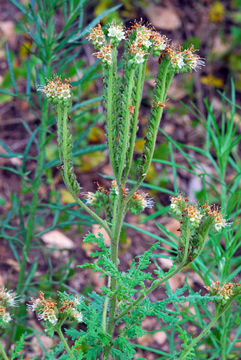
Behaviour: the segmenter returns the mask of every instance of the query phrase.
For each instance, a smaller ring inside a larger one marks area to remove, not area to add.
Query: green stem
[[[123,121],[124,127],[124,133],[123,142],[121,145],[122,149],[120,162],[118,176],[118,183],[121,184],[122,182],[122,176],[125,165],[127,150],[128,152],[128,146],[130,127],[130,113],[129,106],[131,105],[131,101],[132,91],[134,83],[134,77],[135,69],[133,68],[132,67],[128,73],[127,92],[125,100],[125,105],[124,111],[125,115],[122,121]]]
[[[118,206],[118,211],[113,213],[117,215],[113,218],[113,224],[111,242],[111,259],[114,264],[118,267],[118,255],[119,239],[125,213],[123,208],[122,197],[121,187],[119,185],[119,189],[118,204],[116,201],[114,206]],[[111,287],[112,295],[110,303],[109,321],[108,326],[108,333],[111,337],[114,331],[115,323],[116,306],[117,300],[116,291],[117,287],[117,283],[116,279],[112,277],[111,280]],[[111,347],[111,345],[109,345],[104,348],[104,355],[103,359],[108,360]]]
[[[188,354],[193,348],[201,339],[203,337],[208,333],[211,328],[215,323],[220,316],[220,315],[218,312],[214,317],[213,319],[208,325],[200,334],[200,335],[195,338],[185,350],[184,350],[179,358],[179,360],[185,359]]]
[[[58,104],[57,107],[57,120],[58,138],[58,145],[59,157],[60,163],[62,166],[63,160],[63,117],[63,112],[62,105]]]
[[[184,268],[184,265],[180,264],[176,269],[165,276],[162,279],[154,281],[150,287],[146,290],[144,294],[141,295],[131,304],[122,312],[116,317],[116,322],[124,316],[141,301],[150,293],[156,289],[158,287],[169,279],[174,276]]]
[[[103,220],[93,211],[81,200],[78,197],[73,189],[69,178],[68,149],[68,126],[67,121],[68,117],[67,116],[68,110],[65,106],[64,110],[63,119],[63,148],[64,176],[64,181],[67,188],[70,192],[78,204],[87,212],[105,229],[109,236],[111,236],[111,232],[108,226],[104,220]]]
[[[139,113],[139,109],[141,102],[144,83],[145,77],[146,66],[147,60],[137,68],[138,76],[136,86],[135,101],[134,106],[135,106],[131,127],[131,133],[130,144],[127,157],[126,163],[127,163],[125,171],[125,175],[123,181],[125,183],[129,173],[131,167],[134,150],[136,137],[138,118]]]
[[[107,129],[108,145],[110,160],[113,170],[115,177],[117,177],[117,171],[115,162],[114,158],[114,154],[113,133],[113,126],[115,126],[113,123],[114,120],[113,115],[114,117],[113,110],[113,87],[114,75],[114,71],[116,67],[116,61],[117,53],[116,49],[113,49],[112,54],[114,60],[111,66],[109,66],[108,73],[108,77],[107,98]]]
[[[66,350],[70,356],[71,359],[75,359],[75,357],[68,344],[62,332],[60,327],[58,327],[56,331],[58,334],[62,342],[63,343]]]
[[[109,301],[109,295],[106,295],[106,296],[103,308],[102,324],[102,328],[104,332],[106,331],[107,317],[107,312]],[[112,278],[108,277],[108,288],[110,288],[111,284],[111,279]]]
[[[146,142],[144,147],[143,160],[142,180],[145,178],[150,167],[154,152],[159,125],[161,120],[164,107],[158,105],[159,102],[164,103],[168,89],[167,86],[171,85],[168,77],[168,83],[166,83],[168,71],[169,64],[169,60],[166,58],[164,58],[159,66],[158,71],[155,90],[154,99],[151,115],[148,126],[147,133]]]
[[[221,345],[221,360],[226,360],[227,356],[226,352],[227,344],[227,338],[226,340],[227,334],[226,321],[225,316],[226,318],[226,314],[225,312],[222,316],[221,320],[222,322],[222,333],[220,345]]]

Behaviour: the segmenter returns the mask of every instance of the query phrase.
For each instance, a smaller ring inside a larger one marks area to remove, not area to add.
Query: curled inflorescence
[[[207,286],[205,287],[210,294],[210,295],[214,295],[219,297],[220,298],[216,301],[219,302],[220,302],[224,305],[230,300],[241,292],[241,284],[237,283],[226,283],[221,286],[221,285],[220,281],[215,281],[209,286]]]
[[[55,326],[58,322],[60,320],[64,318],[69,317],[81,323],[83,319],[83,315],[77,308],[80,304],[80,299],[77,297],[69,299],[68,295],[61,295],[61,298],[57,300],[49,299],[45,299],[45,296],[43,292],[40,292],[39,297],[31,300],[31,304],[28,304],[28,308],[32,311],[36,312],[39,320],[44,320],[48,326]]]
[[[180,195],[171,197],[171,204],[170,206],[172,213],[181,218],[187,216],[190,221],[194,227],[198,227],[202,220],[205,221],[208,219],[212,222],[214,230],[217,232],[219,232],[228,225],[227,221],[225,220],[223,216],[217,208],[217,207],[205,204],[201,206],[195,206],[190,203],[188,199]]]
[[[129,29],[124,29],[123,25],[110,24],[110,25],[103,29],[99,23],[95,28],[92,28],[89,34],[88,39],[92,41],[93,45],[99,50],[96,54],[98,58],[102,60],[104,64],[111,65],[112,63],[112,55],[113,47],[117,46],[121,40],[128,41],[129,59],[130,63],[137,64],[137,65],[143,63],[148,57],[152,49],[153,52],[153,56],[159,56],[164,53],[169,58],[171,67],[174,72],[190,72],[204,66],[204,60],[194,53],[195,51],[193,47],[184,50],[175,48],[165,36],[160,34],[152,28],[145,26],[140,23],[136,23]]]

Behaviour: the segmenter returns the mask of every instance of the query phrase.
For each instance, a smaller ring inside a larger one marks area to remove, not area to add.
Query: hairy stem
[[[135,98],[136,96],[135,102],[133,105],[135,106],[134,111],[131,127],[131,131],[130,144],[128,152],[127,160],[126,161],[127,163],[125,171],[125,175],[123,181],[125,183],[129,173],[131,167],[134,150],[136,137],[137,127],[138,121],[139,109],[141,102],[142,96],[145,77],[146,66],[147,60],[137,68],[138,76],[137,75],[136,89]]]
[[[122,149],[118,175],[118,183],[121,184],[122,182],[122,177],[125,165],[126,160],[126,156],[128,149],[128,145],[130,129],[130,112],[129,107],[131,104],[131,99],[134,82],[134,77],[135,69],[133,68],[132,67],[128,73],[129,75],[127,85],[127,93],[126,93],[124,113],[125,115],[123,119],[122,119],[124,127],[124,133],[123,142],[121,145]]]
[[[166,83],[167,75],[168,74],[169,60],[166,58],[164,58],[159,66],[158,71],[155,90],[154,96],[154,100],[153,102],[151,115],[149,120],[147,132],[146,137],[146,141],[144,147],[141,177],[143,181],[149,169],[152,160],[155,147],[158,130],[164,107],[163,108],[163,103],[165,100],[168,88],[166,87],[170,85],[169,80],[167,85]]]
[[[114,264],[117,268],[118,264],[118,253],[120,233],[122,228],[124,216],[125,216],[125,212],[123,208],[122,195],[121,188],[119,185],[118,198],[118,203],[116,200],[115,205],[117,212],[115,208],[114,210],[113,225],[112,229],[111,246],[111,259]],[[107,331],[110,336],[112,336],[114,331],[115,323],[116,305],[117,299],[116,295],[117,283],[116,279],[112,277],[111,280],[111,286],[112,296],[110,302],[110,307],[109,318],[108,329]],[[108,360],[111,347],[111,345],[109,345],[104,348],[104,355],[103,359]]]
[[[115,177],[117,177],[117,171],[115,162],[114,157],[114,153],[113,132],[113,126],[117,126],[114,123],[114,118],[115,114],[113,114],[113,86],[114,78],[116,70],[116,64],[117,50],[114,48],[112,51],[113,57],[113,61],[112,65],[108,67],[108,76],[107,97],[107,105],[106,103],[107,111],[107,129],[108,145],[110,160],[113,170]]]
[[[64,175],[64,181],[67,188],[70,192],[78,204],[87,212],[105,229],[109,236],[111,236],[111,232],[108,226],[104,220],[103,220],[93,211],[81,200],[78,197],[75,191],[74,190],[70,180],[69,165],[68,140],[68,133],[69,135],[67,120],[67,116],[68,110],[65,106],[64,110],[63,119],[63,153],[64,171],[63,169]],[[72,175],[74,175],[73,170],[72,168]]]
[[[104,332],[106,331],[107,319],[107,313],[109,301],[109,296],[107,293],[105,300],[103,308],[102,324],[102,328]],[[108,277],[108,288],[110,288],[111,284],[111,279],[112,278]]]
[[[56,330],[61,340],[64,345],[65,348],[67,352],[70,356],[71,359],[75,359],[75,357],[68,344],[62,332],[61,327],[58,327],[57,330]]]

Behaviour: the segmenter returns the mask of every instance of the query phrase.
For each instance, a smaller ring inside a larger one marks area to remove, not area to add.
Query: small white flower
[[[145,58],[144,58],[146,54],[143,50],[140,49],[135,55],[135,62],[138,64],[140,64],[144,62],[145,60]]]
[[[9,313],[7,312],[6,311],[2,317],[3,322],[8,323],[12,320],[12,319]]]
[[[125,33],[122,26],[120,25],[113,25],[113,24],[109,27],[108,32],[108,36],[114,38],[115,38],[119,41],[122,41],[120,40],[125,39]]]
[[[215,228],[219,233],[222,229],[222,228],[226,227],[226,223],[225,219],[221,219],[219,222],[215,222]]]
[[[74,305],[76,306],[80,305],[80,297],[76,296],[74,299]]]
[[[47,318],[47,319],[52,325],[56,325],[57,321],[58,321],[57,316],[56,318],[55,314],[49,314]]]
[[[95,193],[91,192],[88,192],[86,196],[86,204],[87,204],[91,205],[95,200]]]
[[[82,322],[83,320],[83,314],[81,312],[77,311],[74,309],[73,310],[72,314],[75,319],[79,322]]]

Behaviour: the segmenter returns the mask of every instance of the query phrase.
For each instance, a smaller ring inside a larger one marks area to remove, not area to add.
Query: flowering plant
[[[120,25],[112,24],[103,29],[100,24],[90,31],[88,38],[96,49],[96,55],[102,64],[104,87],[104,103],[106,110],[106,134],[110,161],[113,171],[113,180],[108,189],[99,186],[96,192],[89,192],[83,196],[80,192],[81,188],[74,172],[74,166],[72,158],[72,140],[68,114],[71,110],[72,103],[71,84],[67,81],[63,81],[57,76],[38,88],[56,108],[59,158],[65,184],[77,203],[90,214],[101,227],[105,229],[110,239],[110,247],[106,245],[102,233],[97,236],[90,233],[85,236],[84,241],[95,244],[98,249],[90,255],[96,260],[79,266],[83,268],[91,268],[106,278],[106,284],[98,294],[94,292],[84,299],[60,293],[58,299],[46,299],[43,293],[29,305],[30,310],[35,311],[39,319],[43,321],[47,332],[50,336],[57,332],[70,359],[133,359],[135,355],[134,340],[145,333],[141,322],[148,316],[154,316],[179,330],[182,336],[186,335],[179,322],[180,312],[169,309],[166,305],[170,303],[214,301],[215,313],[211,322],[196,338],[184,343],[182,350],[178,349],[169,359],[186,359],[195,357],[194,346],[205,335],[241,292],[240,284],[224,284],[216,283],[206,288],[210,294],[202,297],[199,293],[188,296],[181,296],[186,288],[178,289],[166,299],[153,303],[148,295],[193,262],[199,255],[205,245],[209,231],[219,233],[227,226],[227,222],[217,207],[208,204],[196,205],[180,194],[171,198],[170,213],[180,221],[180,235],[176,247],[176,258],[168,272],[164,272],[158,265],[151,262],[157,252],[163,248],[158,240],[148,251],[134,259],[126,271],[119,271],[119,243],[126,216],[129,212],[135,215],[154,205],[154,201],[140,189],[150,167],[155,147],[158,130],[172,78],[177,73],[191,72],[204,65],[204,61],[195,53],[193,48],[183,50],[175,46],[165,37],[150,27],[135,23],[129,30]],[[135,161],[134,153],[147,61],[150,56],[159,58],[150,116],[145,131],[145,141],[142,155]],[[65,333],[73,338],[74,342],[71,348],[61,330],[62,325],[69,322],[82,323],[77,330],[73,326],[65,329]],[[132,189],[128,190],[127,185],[133,168],[136,175]],[[122,67],[118,65],[119,61],[118,46],[122,40],[124,52],[121,58]],[[7,323],[11,319],[3,309],[0,313],[3,322]],[[52,354],[52,359],[59,354]],[[7,302],[4,296],[1,301]]]
[[[83,319],[88,329],[79,332],[74,348],[80,358],[87,359],[92,354],[93,358],[114,359],[133,358],[134,349],[129,341],[144,334],[141,323],[145,317],[154,315],[164,320],[171,314],[158,303],[152,304],[147,296],[154,290],[189,264],[199,255],[205,244],[209,230],[220,232],[227,223],[217,208],[208,205],[196,206],[190,203],[188,199],[180,195],[171,198],[171,212],[180,220],[180,233],[177,257],[168,273],[164,273],[158,268],[152,274],[146,271],[151,261],[153,252],[160,248],[160,243],[156,244],[138,259],[134,259],[129,269],[125,272],[119,272],[119,242],[124,220],[128,211],[135,215],[152,206],[154,201],[139,189],[149,170],[154,152],[158,129],[164,108],[168,90],[173,77],[177,73],[191,72],[204,65],[204,61],[195,53],[193,48],[183,50],[171,44],[168,39],[151,28],[136,23],[127,31],[122,25],[111,25],[103,29],[100,24],[91,30],[88,37],[96,49],[96,57],[102,61],[104,88],[104,102],[106,110],[106,132],[109,153],[114,179],[109,189],[99,187],[95,193],[88,192],[84,199],[80,199],[80,186],[74,172],[72,157],[72,143],[68,120],[68,113],[71,108],[71,85],[67,82],[63,82],[58,78],[50,80],[46,86],[40,88],[56,107],[58,116],[58,139],[59,155],[65,184],[79,205],[83,207],[106,231],[110,238],[111,244],[109,249],[105,244],[101,233],[97,237],[91,234],[86,235],[84,241],[96,243],[100,250],[92,255],[97,260],[93,263],[81,265],[82,268],[90,267],[95,271],[99,271],[108,278],[107,286],[102,289],[101,295],[93,294],[86,310],[93,312],[99,302],[98,310],[95,316],[95,330],[93,334],[93,321],[86,312]],[[134,150],[137,131],[139,110],[141,102],[147,62],[150,55],[159,59],[151,112],[145,133],[145,141],[142,156],[134,163]],[[137,178],[135,184],[129,192],[126,187],[131,169],[135,163]],[[124,44],[124,53],[122,57],[123,67],[122,71],[118,71],[118,45],[122,40]],[[180,359],[192,352],[194,344],[190,343],[181,355]],[[217,308],[216,320],[223,311]],[[69,329],[67,333],[77,338]],[[119,329],[118,335],[114,332]]]

